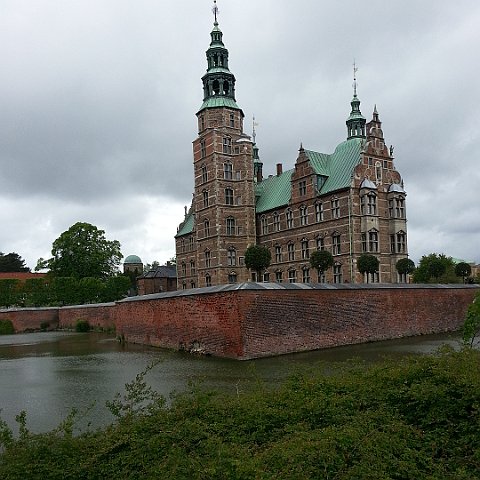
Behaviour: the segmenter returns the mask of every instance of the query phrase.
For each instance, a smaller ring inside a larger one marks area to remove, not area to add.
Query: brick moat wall
[[[129,342],[197,352],[232,358],[246,359],[371,341],[458,330],[463,323],[466,310],[480,286],[428,286],[344,285],[280,286],[276,284],[245,284],[240,287],[216,287],[135,297],[117,303],[47,309],[0,310],[0,318],[11,319],[17,331],[38,328],[42,322],[48,321],[52,326],[73,327],[78,319],[88,320],[92,326],[107,328],[115,327],[117,334]]]

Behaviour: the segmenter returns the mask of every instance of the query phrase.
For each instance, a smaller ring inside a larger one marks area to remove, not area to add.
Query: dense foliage
[[[1,251],[0,253],[0,272],[29,272],[30,270],[25,264],[25,260],[23,260],[21,256],[14,252],[9,253],[4,255]]]
[[[29,434],[24,414],[18,416],[20,434],[17,440],[5,425],[0,430],[4,450],[0,457],[0,478],[7,480],[84,479],[232,479],[365,479],[466,480],[480,477],[480,353],[471,349],[459,352],[447,351],[437,356],[421,356],[385,362],[372,367],[353,363],[322,375],[320,366],[314,371],[298,372],[285,383],[272,391],[260,385],[255,392],[242,393],[241,388],[234,396],[197,390],[178,396],[170,406],[147,388],[141,375],[128,386],[126,396],[111,402],[110,409],[118,418],[117,423],[101,431],[72,435],[72,418],[67,419],[56,431],[40,435]]]
[[[255,271],[257,274],[257,281],[261,281],[261,275],[262,271],[270,266],[271,260],[271,252],[267,247],[259,245],[251,245],[246,249],[245,254],[245,266],[250,269]]]
[[[396,269],[398,273],[404,275],[408,275],[414,272],[415,270],[415,264],[411,259],[407,258],[402,258],[396,262]]]
[[[111,302],[125,297],[131,285],[130,279],[123,274],[102,279],[89,277],[79,279],[72,277],[48,277],[27,279],[24,283],[18,280],[0,279],[0,307],[9,307],[13,306],[26,307],[58,306],[91,303]]]
[[[472,271],[471,267],[468,263],[464,262],[459,262],[455,267],[454,272],[455,270],[455,275],[462,278],[462,279],[465,284],[465,278],[470,276]]]
[[[334,265],[334,260],[333,256],[329,251],[325,250],[315,250],[310,256],[310,263],[312,267],[317,269],[318,274],[319,278],[331,267]]]
[[[120,262],[123,257],[120,251],[120,243],[116,240],[110,241],[106,239],[105,232],[90,224],[78,222],[61,234],[59,238],[54,241],[52,247],[52,258],[47,260],[39,259],[35,270],[49,269],[53,276],[81,278],[87,277],[106,278],[117,273]]]
[[[15,330],[12,321],[7,319],[0,319],[0,335],[9,335],[15,333]]]
[[[418,265],[413,274],[413,281],[416,283],[458,283],[459,279],[455,274],[455,264],[452,258],[443,254],[431,253],[432,254],[422,256]]]
[[[468,307],[463,327],[463,338],[464,342],[472,346],[480,335],[480,293],[478,293],[475,298],[473,302]]]
[[[360,273],[370,275],[375,274],[379,269],[379,261],[377,257],[373,255],[369,254],[361,254],[357,261],[357,267]]]

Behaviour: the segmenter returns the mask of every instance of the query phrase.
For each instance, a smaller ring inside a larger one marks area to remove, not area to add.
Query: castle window
[[[207,287],[210,287],[211,285],[211,278],[210,274],[207,273],[205,277],[205,283]]]
[[[325,272],[318,272],[318,282],[321,283],[326,283],[326,277]]]
[[[376,210],[377,204],[376,202],[377,198],[375,194],[370,192],[367,196],[367,214],[370,215],[376,215]]]
[[[211,252],[208,250],[207,249],[204,253],[205,262],[205,266],[206,268],[210,268],[211,266]]]
[[[307,192],[306,180],[303,180],[299,182],[299,195],[301,196],[305,196]]]
[[[395,214],[396,218],[405,218],[404,198],[402,197],[397,197],[399,198],[395,198]]]
[[[303,238],[301,242],[301,245],[302,259],[308,259],[309,257],[309,243],[308,239],[304,238]]]
[[[226,188],[225,191],[225,203],[228,205],[234,205],[234,193],[233,189],[230,188]]]
[[[293,216],[293,212],[289,207],[286,211],[286,218],[287,228],[293,228],[294,224]]]
[[[235,174],[235,179],[237,180],[241,180],[242,178],[242,172],[240,171],[236,171]]]
[[[316,242],[316,246],[317,250],[324,250],[325,248],[324,242],[324,238],[322,237],[317,237]]]
[[[317,202],[315,205],[315,212],[316,222],[320,222],[324,220],[323,205],[321,202]]]
[[[208,171],[206,166],[204,164],[201,168],[202,180],[203,183],[206,183],[208,180]]]
[[[270,275],[269,272],[264,272],[263,277],[263,282],[269,282]]]
[[[382,179],[382,166],[381,162],[377,161],[375,165],[375,171],[376,181],[377,183],[381,183]]]
[[[303,283],[310,283],[310,270],[308,267],[304,267],[302,270],[302,279]]]
[[[205,219],[204,222],[204,236],[206,237],[210,236],[210,223],[208,219]]]
[[[239,256],[238,258],[238,262],[239,266],[245,266],[244,257],[245,256]]]
[[[335,263],[333,267],[333,275],[334,283],[341,283],[343,282],[342,265],[339,263]]]
[[[288,271],[288,279],[289,283],[295,283],[296,281],[296,271],[293,269],[292,269]]]
[[[228,274],[228,283],[232,284],[237,282],[237,276],[235,272],[232,272]]]
[[[185,290],[186,288],[186,283],[184,280],[182,284],[182,289]]]
[[[228,180],[232,180],[233,178],[233,165],[229,162],[228,162],[223,165],[224,173],[224,179]]]
[[[379,247],[378,232],[377,230],[370,230],[368,233],[368,238],[369,252],[377,252],[379,251]]]
[[[195,267],[195,263],[192,259],[192,261],[190,261],[190,271],[192,276],[195,275],[196,271]]]
[[[200,129],[202,132],[205,128],[205,119],[204,115],[201,115],[200,118]]]
[[[282,283],[283,279],[283,272],[281,271],[276,271],[275,274],[275,281],[278,283]]]
[[[209,195],[207,190],[205,190],[202,192],[203,196],[203,204],[204,208],[208,207],[209,205]]]
[[[301,226],[304,226],[308,224],[308,207],[306,206],[301,206],[300,209],[300,222]]]
[[[276,211],[273,215],[273,227],[274,231],[280,231],[280,217],[278,213]]]
[[[230,113],[230,127],[232,127],[232,129],[235,125],[235,118],[233,113]]]
[[[193,236],[190,236],[189,239],[189,250],[192,251],[193,251],[194,244],[194,240]]]
[[[396,251],[396,240],[395,235],[390,235],[390,249],[391,253],[395,253]]]
[[[231,154],[232,152],[232,142],[230,137],[224,137],[223,140],[223,153],[226,154]]]
[[[185,241],[182,237],[180,244],[180,250],[181,252],[185,252]]]
[[[294,261],[295,259],[295,247],[294,243],[289,243],[287,246],[288,256],[288,260],[290,261]]]
[[[337,198],[331,200],[332,218],[334,218],[335,219],[340,217],[340,210],[339,199],[335,199]]]
[[[226,235],[230,235],[231,236],[235,235],[235,231],[236,223],[234,218],[232,217],[228,217],[226,220]]]
[[[262,215],[261,220],[261,231],[263,235],[268,234],[268,224],[267,217],[264,215]]]
[[[406,236],[405,232],[401,231],[396,234],[397,242],[397,253],[406,253]]]
[[[281,245],[276,245],[275,248],[275,259],[276,263],[278,263],[282,262],[282,249]]]
[[[364,253],[368,251],[367,248],[367,236],[365,232],[364,232],[362,233],[361,234],[362,252],[364,252]]]
[[[190,288],[192,288],[192,289],[196,287],[195,282],[193,281],[191,281]]]
[[[332,236],[332,254],[335,255],[340,255],[341,251],[340,240],[341,240],[340,235],[339,233],[334,233]]]
[[[206,148],[205,139],[202,139],[200,142],[201,159],[202,157],[203,159],[206,155]]]
[[[379,272],[376,272],[372,273],[365,273],[364,276],[364,283],[379,283]]]
[[[185,262],[182,262],[181,266],[182,276],[185,277],[186,275],[186,266]]]
[[[235,248],[231,247],[230,247],[227,252],[227,265],[230,266],[236,266],[236,252]]]

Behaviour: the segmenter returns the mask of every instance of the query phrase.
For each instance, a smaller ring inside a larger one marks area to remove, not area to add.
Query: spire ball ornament
[[[212,12],[214,15],[215,23],[217,23],[217,17],[219,13],[219,11],[218,7],[216,3],[216,0],[214,0],[214,4],[212,8]]]

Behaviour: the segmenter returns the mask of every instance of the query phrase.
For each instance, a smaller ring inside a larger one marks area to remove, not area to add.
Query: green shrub
[[[79,319],[76,323],[75,330],[77,332],[88,332],[90,329],[90,325],[88,321],[86,320]]]
[[[14,334],[15,330],[13,324],[11,321],[12,320],[4,319],[0,321],[0,335],[5,335]]]
[[[47,331],[49,329],[50,325],[51,324],[47,321],[43,321],[45,322],[41,322],[40,326],[40,330],[43,331]]]

